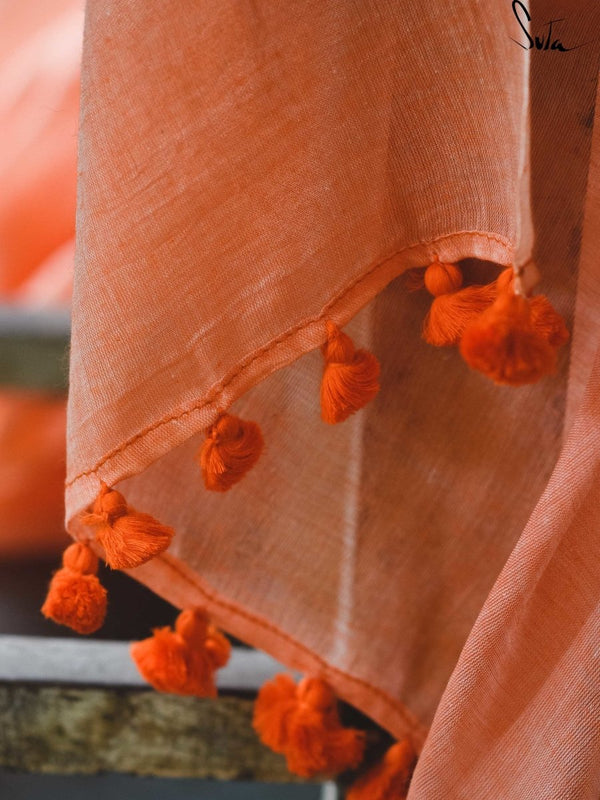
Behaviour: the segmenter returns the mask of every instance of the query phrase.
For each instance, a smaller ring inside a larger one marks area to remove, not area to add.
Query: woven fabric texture
[[[597,714],[597,605],[600,587],[592,525],[597,503],[597,376],[591,365],[598,344],[595,310],[598,171],[590,157],[599,48],[589,31],[600,29],[597,5],[587,0],[561,24],[565,43],[586,44],[570,52],[528,50],[510,2],[453,0],[429,3],[326,2],[310,0],[295,5],[212,0],[201,3],[108,2],[88,5],[83,58],[77,231],[68,430],[67,524],[74,535],[82,533],[76,516],[92,502],[103,480],[177,532],[168,552],[130,573],[179,607],[202,603],[220,626],[295,668],[317,674],[398,738],[409,732],[420,750],[432,724],[409,798],[596,798],[600,767],[591,721]],[[421,340],[420,329],[431,298],[408,291],[403,273],[435,259],[462,264],[467,280],[491,282],[502,266],[538,264],[544,292],[575,329],[572,361],[565,347],[556,375],[530,387],[500,388],[468,369],[454,349],[434,349]],[[325,426],[318,411],[325,321],[334,320],[381,361],[381,392],[369,406],[341,425]],[[228,409],[261,425],[266,450],[252,473],[225,495],[204,490],[195,456],[208,426]],[[559,2],[530,3],[532,33],[559,16]],[[584,207],[587,225],[581,254],[579,243]]]

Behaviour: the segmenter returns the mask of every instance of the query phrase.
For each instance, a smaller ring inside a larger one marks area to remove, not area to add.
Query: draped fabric
[[[600,712],[598,644],[600,629],[600,583],[597,522],[600,486],[598,461],[600,356],[597,241],[600,234],[600,104],[595,96],[598,55],[591,53],[571,74],[558,63],[540,65],[533,81],[540,117],[547,119],[551,109],[562,109],[557,129],[540,132],[539,164],[550,151],[557,171],[539,185],[540,227],[548,253],[563,259],[562,273],[576,273],[573,337],[563,428],[564,444],[548,484],[479,615],[441,701],[411,787],[410,798],[448,797],[571,798],[597,798],[600,793],[600,742],[597,729]],[[582,7],[580,41],[585,41],[587,30],[599,30],[598,11],[590,6],[587,28]],[[570,187],[560,204],[557,199],[561,187]]]
[[[531,3],[531,32],[564,15],[560,36],[572,50],[532,50],[509,2],[380,3],[307,0],[297,5],[239,2],[108,2],[88,5],[83,53],[76,254],[68,425],[67,525],[74,536],[84,535],[78,517],[105,482],[177,532],[169,551],[130,573],[179,607],[202,604],[221,627],[293,667],[326,678],[336,691],[398,737],[409,733],[424,750],[409,797],[595,797],[600,767],[592,732],[597,620],[594,615],[600,585],[594,566],[595,393],[594,237],[599,175],[589,166],[598,60],[598,10],[591,0],[562,15],[556,2]],[[540,271],[543,291],[574,325],[573,358],[563,352],[557,374],[527,388],[498,387],[467,368],[455,349],[429,347],[419,334],[431,298],[408,290],[404,273],[436,259],[461,263],[468,281],[491,282],[503,265],[523,266],[528,283]],[[381,392],[365,409],[338,426],[324,425],[318,409],[326,321],[333,320],[381,361]],[[206,429],[225,410],[260,423],[266,444],[262,458],[245,479],[225,494],[206,492],[195,457]],[[583,205],[587,215],[581,264],[579,238]],[[565,425],[570,437],[560,456]]]

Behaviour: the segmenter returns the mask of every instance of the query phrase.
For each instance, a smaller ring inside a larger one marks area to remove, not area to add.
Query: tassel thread
[[[528,298],[532,325],[548,342],[551,346],[557,349],[568,342],[570,335],[563,318],[554,308],[545,295],[535,295]],[[497,285],[498,293],[514,291],[514,271],[512,267],[503,271],[497,278]]]
[[[473,285],[462,288],[463,280],[462,272],[457,265],[444,263],[437,260],[425,269],[423,280],[425,288],[435,297],[424,321],[422,335],[426,342],[435,346],[452,346],[458,344],[465,329],[469,323],[491,305],[496,295],[496,288],[494,283],[487,285]]]
[[[495,302],[465,329],[460,345],[461,355],[470,367],[483,373],[499,384],[518,386],[532,383],[556,371],[558,348],[567,341],[569,335],[563,320],[543,295],[529,299],[514,293],[512,280],[505,270],[498,278],[499,293]]]
[[[320,395],[322,420],[330,424],[336,424],[345,420],[373,400],[379,390],[380,365],[376,357],[368,351],[356,348],[351,338],[340,330],[333,322],[326,322],[328,340],[322,348],[325,362]]]
[[[404,800],[407,796],[410,782],[417,758],[411,739],[407,738],[391,746],[382,761],[355,782],[347,794],[347,800]]]
[[[93,505],[91,512],[82,514],[81,521],[95,529],[95,537],[104,549],[106,562],[114,569],[131,569],[145,563],[167,549],[174,534],[172,529],[162,524],[148,514],[137,511],[129,506],[121,493],[109,487],[103,482],[99,493]]]
[[[199,461],[205,486],[208,490],[226,492],[244,477],[248,471],[255,466],[264,448],[264,443],[260,427],[255,422],[243,420],[233,415],[223,414],[209,430],[205,441],[199,453]]]
[[[98,558],[87,545],[78,542],[68,546],[63,554],[62,561],[63,566],[52,577],[46,599],[41,609],[42,614],[55,622],[69,627],[81,634],[91,634],[103,625],[107,607],[107,592],[97,579]]]
[[[280,674],[261,688],[255,703],[253,726],[262,742],[276,752],[285,755],[289,771],[303,777],[310,777],[319,774],[332,775],[357,766],[362,760],[365,743],[363,731],[342,727],[339,719],[336,700],[333,691],[324,681],[316,678],[303,678],[297,686],[289,675]]]
[[[215,672],[226,664],[230,658],[231,646],[229,640],[209,622],[208,614],[202,609],[195,608],[182,611],[177,618],[174,631],[168,627],[155,629],[152,636],[131,645],[131,655],[142,677],[158,691],[174,694],[213,698],[217,695]]]

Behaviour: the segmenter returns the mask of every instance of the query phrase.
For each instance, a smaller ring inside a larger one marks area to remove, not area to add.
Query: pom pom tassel
[[[114,569],[130,569],[141,565],[167,549],[174,534],[172,529],[162,524],[148,514],[139,512],[128,506],[122,494],[103,483],[90,513],[81,514],[81,522],[95,529],[95,537],[104,549],[106,563]]]
[[[97,579],[98,558],[88,546],[82,543],[74,543],[67,547],[62,558],[63,567],[54,574],[50,584],[46,599],[41,609],[43,615],[59,624],[65,625],[82,634],[91,634],[101,627],[105,619],[107,603],[107,592]]]
[[[552,347],[559,348],[568,342],[570,335],[563,318],[554,308],[546,296],[542,295],[535,295],[528,298],[532,325],[548,342]],[[498,293],[506,291],[514,291],[514,271],[512,267],[503,271],[497,278]]]
[[[554,308],[548,299],[542,295],[535,295],[529,299],[530,312],[531,316],[531,323],[534,329],[553,347],[558,349],[569,341],[570,335],[563,318]]]
[[[276,752],[285,755],[289,771],[306,778],[317,774],[334,775],[347,769],[356,767],[362,760],[365,744],[363,732],[342,727],[338,715],[336,699],[332,690],[325,682],[316,678],[303,678],[297,686],[289,675],[280,674],[262,687],[255,702],[253,725],[262,742]]]
[[[260,428],[255,422],[243,420],[233,415],[223,414],[209,430],[205,441],[199,453],[199,461],[206,488],[213,491],[225,492],[244,477],[247,472],[256,464],[263,450],[264,442]]]
[[[376,357],[366,350],[356,349],[350,337],[343,333],[332,321],[326,323],[328,339],[322,349],[325,361],[320,395],[322,419],[329,424],[335,424],[344,421],[351,415],[362,408],[376,396],[379,390],[380,365]]]
[[[391,746],[382,761],[355,782],[347,794],[347,800],[405,800],[417,758],[411,740],[407,738]]]
[[[558,348],[567,341],[569,335],[563,320],[544,296],[537,296],[530,299],[515,293],[510,275],[505,270],[497,280],[499,293],[495,302],[466,328],[460,344],[460,352],[469,366],[480,371],[499,384],[519,386],[535,382],[546,375],[554,373],[556,369]]]
[[[452,346],[458,344],[467,325],[493,303],[497,290],[494,283],[487,285],[474,285],[462,288],[463,276],[459,267],[454,264],[446,264],[437,260],[426,268],[423,280],[425,288],[435,297],[423,325],[423,338],[430,344],[436,346]]]
[[[158,691],[181,695],[215,698],[217,694],[214,674],[216,670],[224,666],[229,659],[231,648],[230,641],[211,624],[205,611],[199,608],[183,610],[177,618],[174,631],[168,627],[155,629],[152,637],[131,644],[131,655],[142,677]]]

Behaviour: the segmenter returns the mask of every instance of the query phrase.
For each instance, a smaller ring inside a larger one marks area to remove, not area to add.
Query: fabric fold
[[[420,336],[431,298],[409,290],[403,273],[439,261],[461,264],[467,283],[490,283],[504,266],[540,267],[546,292],[567,312],[574,276],[532,236],[551,229],[531,199],[536,119],[530,119],[529,52],[513,42],[515,21],[510,2],[407,4],[305,2],[296,8],[238,1],[172,5],[112,2],[88,5],[83,59],[78,208],[68,431],[67,523],[73,536],[88,536],[77,515],[93,502],[102,480],[176,533],[168,551],[129,573],[178,607],[203,606],[219,626],[295,668],[316,675],[398,738],[410,734],[419,750],[477,616],[553,472],[561,444],[568,355],[562,354],[556,376],[518,390],[495,386],[467,368],[453,348],[431,348]],[[373,402],[341,425],[324,425],[318,409],[327,321],[337,324],[379,359],[381,390]],[[196,461],[207,428],[228,410],[260,425],[266,446],[256,466],[226,494],[206,491]]]

